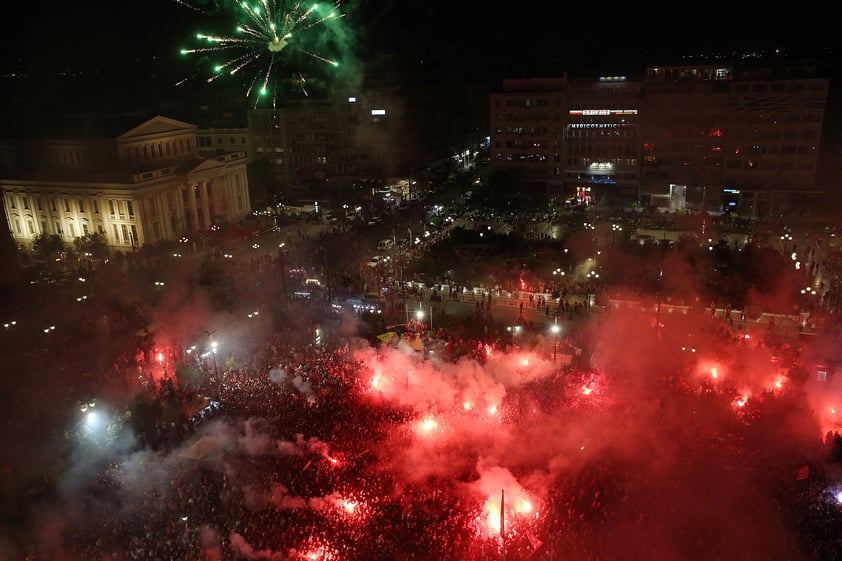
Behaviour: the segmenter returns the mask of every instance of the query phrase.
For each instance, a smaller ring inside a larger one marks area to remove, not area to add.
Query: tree
[[[487,180],[483,205],[497,211],[519,210],[521,200],[520,198],[521,190],[519,185],[509,171],[499,171],[493,173]]]
[[[78,237],[73,240],[73,244],[76,251],[79,255],[87,257],[94,260],[100,261],[109,257],[109,251],[107,243],[104,236],[99,233],[91,233],[84,236]]]
[[[189,387],[195,387],[201,384],[202,378],[202,373],[197,367],[191,364],[184,364],[177,367],[175,374],[180,387],[188,388]]]
[[[62,254],[65,252],[65,246],[63,241],[59,235],[42,233],[37,236],[33,242],[33,249],[36,255],[48,264],[52,264],[61,259]]]

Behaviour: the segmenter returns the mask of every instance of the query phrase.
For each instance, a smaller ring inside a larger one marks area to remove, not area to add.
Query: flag
[[[805,480],[809,477],[810,473],[810,469],[809,465],[805,465],[802,467],[797,471],[796,480]]]
[[[395,337],[398,335],[397,332],[393,331],[388,331],[377,336],[377,339],[384,343],[390,343],[393,339]]]

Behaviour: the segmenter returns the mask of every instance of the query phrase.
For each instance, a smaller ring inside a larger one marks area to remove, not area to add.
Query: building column
[[[219,196],[219,203],[220,205],[219,212],[225,215],[227,221],[233,221],[234,212],[232,179],[228,174],[219,178],[220,191]]]
[[[188,224],[188,227],[192,228],[193,231],[198,231],[200,228],[200,224],[196,194],[196,189],[199,184],[192,184],[188,186],[189,194],[188,193],[190,207],[190,211],[192,215],[192,224]]]
[[[200,185],[201,185],[202,212],[203,224],[204,228],[209,228],[212,224],[210,212],[210,198],[207,181],[203,181]]]

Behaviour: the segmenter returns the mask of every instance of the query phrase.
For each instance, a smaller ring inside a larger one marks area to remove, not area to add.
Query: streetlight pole
[[[507,330],[509,330],[511,334],[511,342],[513,347],[515,347],[515,337],[518,332],[520,329],[520,325],[514,325],[516,326],[511,326],[507,327]]]
[[[558,337],[560,331],[560,327],[558,324],[558,320],[556,316],[554,323],[551,328],[552,333],[554,334],[553,351],[553,363],[554,369],[557,365],[557,358],[559,342]]]
[[[213,330],[204,330],[204,333],[208,335],[210,342],[212,358],[213,365],[214,371],[214,375],[218,377],[218,370],[216,358],[217,342],[213,340],[213,336],[217,330]]]

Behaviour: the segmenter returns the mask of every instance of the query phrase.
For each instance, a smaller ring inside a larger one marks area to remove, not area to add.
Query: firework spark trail
[[[287,54],[291,50],[334,67],[339,65],[338,61],[318,52],[299,41],[294,41],[293,37],[301,37],[332,20],[344,17],[343,13],[339,12],[340,2],[333,3],[325,14],[321,4],[315,4],[304,10],[300,2],[294,4],[290,10],[285,12],[280,7],[280,3],[272,0],[259,0],[256,4],[235,0],[237,25],[235,35],[197,33],[196,38],[208,44],[193,48],[182,49],[181,54],[217,53],[227,57],[225,61],[215,65],[211,76],[206,79],[209,84],[222,76],[232,76],[244,70],[254,68],[254,74],[247,82],[246,96],[251,97],[253,93],[257,94],[256,105],[258,100],[269,92],[271,82],[282,63],[295,64]],[[302,93],[307,94],[303,87],[304,80],[301,70],[295,72],[302,77],[300,81]],[[197,10],[184,1],[176,0],[180,4]]]

